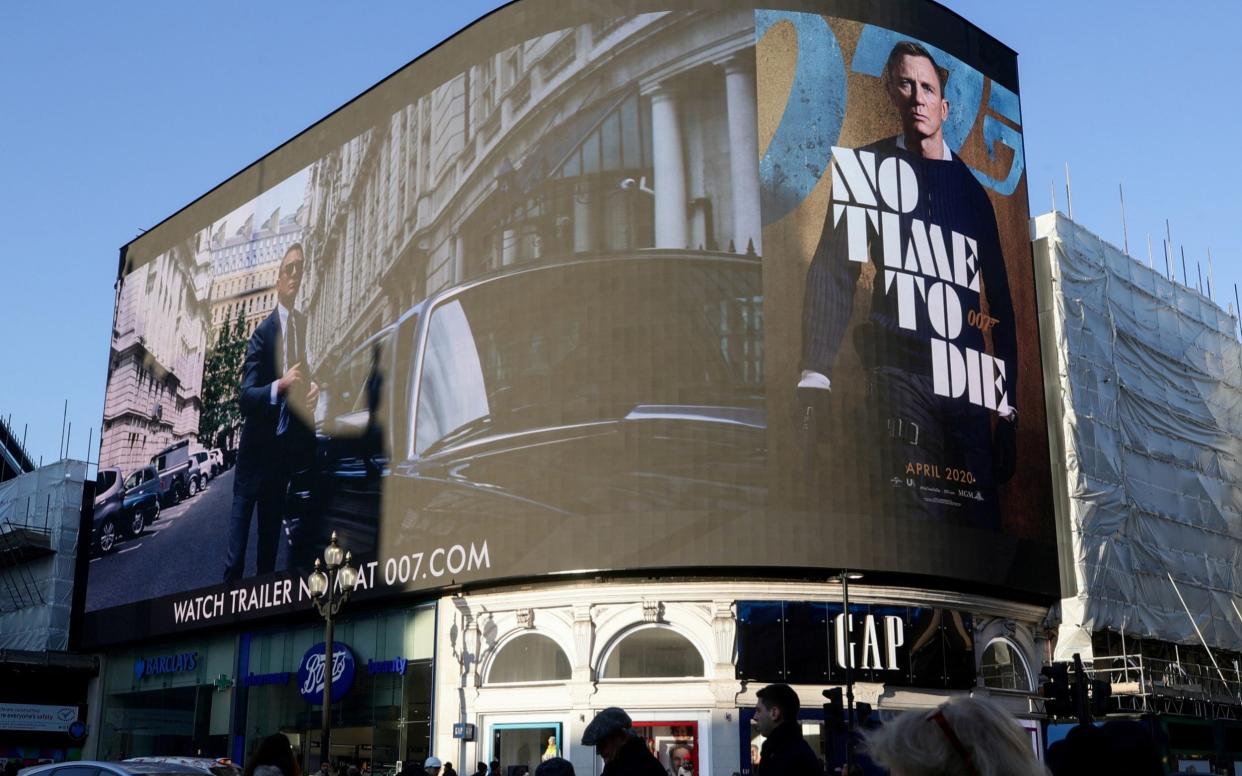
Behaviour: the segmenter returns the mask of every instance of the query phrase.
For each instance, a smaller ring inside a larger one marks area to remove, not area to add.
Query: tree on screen
[[[200,416],[199,439],[212,446],[224,446],[219,440],[230,435],[241,423],[238,392],[247,341],[243,312],[239,309],[232,325],[227,323],[219,330],[215,345],[208,353],[203,369],[202,410]]]

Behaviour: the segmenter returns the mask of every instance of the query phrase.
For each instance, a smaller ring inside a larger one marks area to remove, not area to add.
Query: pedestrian
[[[458,775],[451,762],[446,761],[443,766],[443,770],[442,772],[443,776],[458,776]]]
[[[501,762],[497,759],[493,759],[490,763],[490,769],[487,776],[503,776],[501,769]]]
[[[486,763],[482,761],[478,761],[476,765],[476,771],[474,776],[488,776],[488,768]]]
[[[797,717],[801,705],[796,692],[786,684],[773,684],[760,689],[756,694],[757,699],[752,724],[765,739],[760,750],[760,764],[753,769],[760,776],[818,776],[823,773],[822,764],[803,736]]]
[[[595,747],[598,755],[604,760],[605,766],[601,776],[667,776],[664,768],[651,752],[643,739],[633,735],[631,717],[623,710],[616,707],[609,707],[597,714],[583,733],[582,744]]]
[[[275,733],[263,739],[249,759],[243,772],[243,776],[301,776],[301,770],[288,738],[283,733]]]
[[[1078,725],[1071,729],[1065,738],[1049,747],[1046,764],[1054,776],[1073,776],[1110,772],[1123,773],[1127,776],[1160,776],[1163,770],[1157,745],[1149,729],[1135,720],[1112,720],[1099,727],[1092,725]]]
[[[534,776],[575,776],[573,765],[566,759],[559,757],[551,757],[544,761],[536,768]]]
[[[980,697],[959,697],[946,702],[930,712],[908,712],[866,734],[866,750],[872,760],[895,776],[925,775],[930,776],[1047,776],[1047,771],[1035,758],[1028,736],[1010,715],[993,702]]]
[[[335,776],[329,760],[326,760],[320,763],[319,776]]]
[[[434,756],[428,756],[424,761],[423,766],[425,773],[429,776],[440,776],[442,765],[440,759]]]

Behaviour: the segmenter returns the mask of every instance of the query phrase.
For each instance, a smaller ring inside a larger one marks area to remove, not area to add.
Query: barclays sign
[[[164,674],[186,672],[196,670],[198,665],[198,652],[189,652],[176,655],[157,656],[144,658],[140,657],[135,660],[134,669],[135,679],[140,680],[146,677]]]
[[[323,699],[326,663],[324,643],[318,643],[306,652],[299,666],[298,673],[298,685],[300,694],[310,703],[321,703]],[[352,686],[356,671],[356,662],[351,649],[343,643],[334,642],[333,648],[331,702],[339,702]]]

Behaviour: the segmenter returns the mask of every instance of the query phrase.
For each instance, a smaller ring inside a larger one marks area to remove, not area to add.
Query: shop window
[[[644,740],[665,771],[672,776],[699,776],[702,772],[699,768],[699,752],[698,723],[691,721],[636,721],[633,726],[634,735]]]
[[[702,656],[689,640],[669,628],[663,627],[647,627],[634,631],[615,645],[605,660],[601,679],[665,678],[700,677],[705,676],[705,664]]]
[[[493,661],[487,677],[487,683],[504,683],[546,681],[566,681],[570,679],[571,673],[569,662],[563,650],[549,637],[535,632],[517,637],[503,647]]]
[[[533,774],[541,762],[557,757],[563,757],[561,724],[556,722],[539,723],[508,723],[494,725],[492,732],[492,747],[489,760],[498,760],[501,764],[501,773],[507,776],[518,776],[523,773]]]
[[[1014,690],[1031,692],[1031,679],[1025,660],[1018,648],[1006,640],[997,638],[985,648],[980,665],[980,673],[984,686],[993,688]]]

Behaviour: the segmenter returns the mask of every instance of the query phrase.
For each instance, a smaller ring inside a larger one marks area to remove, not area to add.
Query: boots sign
[[[975,667],[971,615],[954,610],[909,606],[851,605],[847,616],[841,605],[816,602],[743,601],[738,602],[738,652],[737,677],[745,680],[816,684],[843,683],[847,666],[852,670],[854,680],[905,686],[944,688],[970,687],[975,682]],[[773,644],[783,645],[779,650],[772,649]]]
[[[325,644],[321,642],[310,648],[305,654],[299,666],[297,679],[300,695],[310,703],[322,703],[325,683]],[[356,671],[356,662],[351,649],[347,645],[340,642],[334,642],[333,649],[331,698],[332,703],[339,702],[351,687]]]

